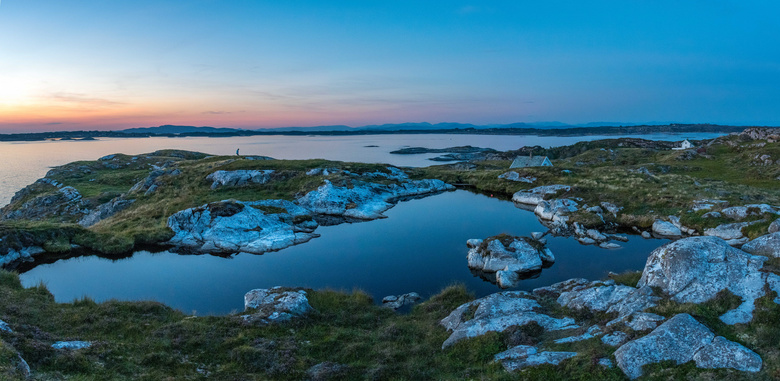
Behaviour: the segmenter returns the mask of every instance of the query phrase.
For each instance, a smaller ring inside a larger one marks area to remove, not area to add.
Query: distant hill
[[[205,133],[209,134],[216,133],[231,133],[241,131],[243,129],[227,128],[205,127],[186,126],[168,125],[161,125],[163,126],[153,127],[133,128],[121,130],[119,132],[130,134],[175,134],[198,133]]]

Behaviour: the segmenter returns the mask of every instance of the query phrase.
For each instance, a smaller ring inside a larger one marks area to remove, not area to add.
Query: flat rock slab
[[[573,319],[568,317],[562,318],[555,318],[535,311],[542,307],[529,293],[521,291],[506,291],[486,296],[460,306],[440,322],[448,331],[452,332],[451,336],[443,343],[442,348],[446,348],[461,340],[480,336],[490,332],[502,332],[514,326],[522,326],[534,321],[546,330],[551,331],[579,328]]]
[[[687,314],[680,314],[673,317],[644,337],[628,342],[617,349],[614,353],[618,367],[632,380],[643,375],[642,366],[670,359],[679,365],[693,360],[699,368],[730,368],[750,372],[758,372],[762,365],[762,360],[756,353],[741,345],[716,336],[706,327]]]
[[[58,341],[50,346],[55,349],[68,350],[76,350],[88,348],[92,346],[92,343],[87,341]]]
[[[538,349],[532,346],[520,345],[500,353],[494,356],[494,361],[500,362],[507,371],[516,371],[527,367],[531,367],[546,364],[558,365],[563,361],[572,358],[578,354],[575,352],[566,352],[538,351]]]
[[[296,317],[301,317],[314,309],[309,305],[305,290],[295,291],[287,291],[280,287],[275,287],[271,289],[255,289],[246,293],[244,297],[245,310],[250,310],[253,312],[249,315],[244,315],[244,319],[251,322],[272,323],[286,321]]]

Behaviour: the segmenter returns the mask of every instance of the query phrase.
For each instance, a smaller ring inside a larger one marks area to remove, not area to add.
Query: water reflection
[[[387,295],[396,295],[414,291],[426,298],[455,282],[464,284],[480,297],[500,290],[472,273],[466,263],[466,239],[484,238],[498,234],[527,235],[531,232],[545,230],[532,213],[515,208],[511,202],[460,190],[421,199],[403,202],[385,213],[389,218],[367,222],[320,227],[316,231],[322,236],[307,243],[263,255],[240,254],[227,258],[204,255],[181,256],[168,252],[155,253],[140,251],[130,258],[114,261],[93,256],[67,259],[36,267],[21,275],[23,285],[30,286],[44,281],[59,301],[69,301],[86,295],[100,301],[114,298],[124,300],[157,300],[188,312],[195,311],[200,314],[220,314],[242,309],[244,292],[254,288],[265,288],[279,285],[346,290],[363,289],[378,300]],[[605,277],[609,271],[640,270],[644,265],[648,254],[665,241],[644,239],[633,236],[621,249],[607,250],[578,244],[575,240],[548,236],[548,246],[556,256],[556,263],[533,278],[520,281],[517,289],[528,290],[575,277],[594,279]]]

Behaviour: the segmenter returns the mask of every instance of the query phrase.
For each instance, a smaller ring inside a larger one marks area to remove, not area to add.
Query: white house
[[[692,143],[686,139],[682,142],[680,147],[671,148],[674,150],[682,150],[689,149],[694,147]]]

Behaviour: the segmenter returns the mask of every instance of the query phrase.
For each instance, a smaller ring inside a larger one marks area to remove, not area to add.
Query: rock
[[[38,246],[30,246],[28,247],[24,247],[17,250],[11,249],[5,254],[0,253],[0,268],[5,268],[18,263],[23,262],[33,261],[35,256],[39,254],[45,253],[45,251],[42,247]]]
[[[55,349],[70,350],[77,350],[91,347],[93,343],[86,341],[58,341],[50,346]]]
[[[716,211],[714,212],[709,212],[702,215],[703,218],[721,218],[721,213]]]
[[[523,326],[530,323],[535,322],[548,331],[552,331],[579,328],[573,319],[568,317],[556,318],[537,312],[541,305],[526,292],[520,291],[504,291],[487,296],[462,305],[456,309],[440,322],[448,331],[452,332],[451,336],[442,344],[443,349],[463,339],[476,337],[491,332],[502,332],[514,326]]]
[[[17,354],[17,355],[19,362],[17,365],[17,370],[25,379],[29,377],[31,373],[31,369],[28,363],[22,358],[20,354]]]
[[[644,230],[641,234],[642,238],[648,239],[652,238],[652,236],[649,232],[645,231]]]
[[[132,205],[135,199],[128,200],[117,197],[110,201],[100,205],[95,209],[81,219],[78,223],[84,227],[90,227],[101,221],[110,217]]]
[[[529,243],[529,240],[522,237],[503,236],[496,236],[487,239],[479,245],[470,249],[467,255],[468,267],[475,270],[491,273],[496,273],[496,283],[503,288],[513,287],[518,280],[520,274],[539,271],[545,263],[549,265],[554,263],[554,257],[548,249],[535,247]]]
[[[368,220],[385,217],[381,213],[392,207],[395,202],[402,198],[432,194],[455,189],[452,185],[444,183],[443,181],[426,179],[412,181],[396,184],[385,185],[372,183],[354,183],[352,188],[334,186],[330,181],[324,180],[325,184],[301,197],[297,200],[298,204],[317,214],[342,216],[359,219]]]
[[[11,203],[0,210],[0,220],[35,220],[54,219],[65,222],[71,222],[75,219],[87,213],[82,196],[75,188],[63,185],[47,178],[43,178],[17,192],[11,200]],[[23,204],[10,208],[15,202],[25,200]]]
[[[180,211],[168,218],[168,225],[175,234],[168,242],[169,244],[205,253],[233,253],[244,252],[257,254],[277,250],[307,241],[318,236],[312,232],[318,225],[307,210],[285,200],[268,200],[249,202],[226,200]],[[284,210],[288,213],[267,213],[261,210],[265,206]]]
[[[595,229],[589,229],[586,231],[586,235],[592,239],[598,242],[608,241],[608,237],[602,233]]]
[[[668,218],[670,222],[684,233],[690,235],[694,234],[696,232],[695,229],[690,228],[686,227],[680,222],[680,218],[676,216],[671,216],[671,214]]]
[[[409,293],[397,296],[393,295],[384,297],[382,301],[382,307],[390,308],[396,310],[408,305],[418,302],[422,298],[419,294],[415,292]]]
[[[609,242],[603,242],[599,244],[599,248],[600,247],[604,249],[617,249],[622,247],[618,244]]]
[[[777,214],[777,210],[771,206],[766,204],[749,204],[751,205],[737,206],[725,208],[721,210],[722,215],[732,219],[739,220],[745,219],[749,216],[759,216],[765,214]]]
[[[536,205],[540,202],[551,197],[571,190],[571,186],[557,184],[553,185],[542,186],[517,192],[513,196],[513,201],[519,203],[523,204]]]
[[[572,283],[570,287],[550,286],[556,287],[561,291],[557,299],[558,304],[567,307],[578,310],[586,309],[592,311],[596,311],[617,314],[616,318],[606,325],[610,325],[629,320],[634,314],[656,305],[660,298],[655,296],[649,287],[636,288],[622,285],[615,285],[614,280],[603,282],[592,282],[588,284]]]
[[[467,241],[467,247],[470,248],[476,248],[480,246],[482,244],[483,240],[481,239],[470,239],[468,240]]]
[[[624,319],[625,325],[633,330],[638,331],[643,331],[649,329],[653,329],[657,327],[659,323],[665,319],[664,317],[656,314],[644,312],[635,312],[628,318]]]
[[[212,181],[211,189],[215,189],[220,186],[241,186],[249,184],[264,184],[270,181],[273,170],[237,170],[231,171],[219,170],[208,175],[205,179]]]
[[[521,177],[517,172],[513,171],[509,171],[498,176],[499,179],[504,179],[512,181],[529,183],[529,184],[534,182],[536,181],[536,177],[527,176],[523,176]]]
[[[704,230],[704,235],[708,236],[712,236],[721,238],[725,240],[739,240],[745,238],[742,232],[742,228],[749,226],[756,223],[761,221],[755,221],[751,222],[733,223],[728,224],[724,224],[720,225],[715,228],[709,228]]]
[[[578,203],[569,199],[556,199],[549,201],[540,201],[535,208],[534,212],[540,219],[551,221],[564,221],[568,220],[568,214],[578,211]]]
[[[717,341],[714,334],[706,327],[687,314],[678,314],[645,336],[627,343],[618,348],[614,353],[618,367],[630,378],[634,379],[642,375],[642,366],[663,361],[673,361],[677,364],[682,364],[693,360],[698,367],[713,368],[732,368],[743,371],[756,372],[761,369],[761,360],[758,355],[737,343],[731,342],[721,337]],[[744,361],[737,363],[737,359]]]
[[[729,324],[746,323],[752,320],[755,299],[764,295],[764,287],[767,283],[768,275],[760,271],[767,257],[754,256],[729,246],[724,240],[714,237],[691,237],[667,244],[653,251],[648,259],[641,278],[638,283],[638,287],[658,287],[675,301],[682,303],[702,303],[714,298],[721,290],[728,290],[742,298],[743,304],[721,316],[721,320]]]
[[[577,355],[577,352],[554,352],[546,351],[538,352],[536,347],[524,345],[520,345],[495,355],[493,361],[500,362],[507,371],[516,371],[527,367],[531,367],[546,364],[558,365],[563,361]]]
[[[286,291],[280,287],[275,287],[270,289],[255,289],[246,293],[244,297],[244,302],[245,310],[253,310],[250,315],[244,315],[244,319],[251,322],[272,323],[286,321],[294,317],[301,317],[314,309],[309,304],[305,291]]]
[[[603,213],[603,209],[599,206],[594,206],[584,209],[590,213],[601,214]]]
[[[617,347],[628,341],[628,334],[622,331],[616,331],[606,335],[601,338],[602,343],[609,346]]]
[[[532,231],[531,236],[533,239],[538,241],[538,240],[542,239],[542,237],[546,234],[542,232],[533,232]]]
[[[780,218],[779,218],[772,222],[768,228],[768,233],[775,233],[780,231]]]
[[[577,238],[578,242],[579,242],[584,245],[592,245],[596,243],[596,241],[590,238],[584,237],[580,237],[582,238]]]
[[[367,178],[385,178],[390,180],[405,181],[409,179],[408,175],[402,170],[398,168],[394,167],[386,167],[389,173],[381,172],[380,171],[374,172],[367,172],[360,175],[359,176]]]
[[[609,237],[607,238],[614,240],[622,242],[628,242],[629,240],[629,238],[623,235],[612,234],[607,236]]]
[[[310,381],[322,381],[343,379],[349,369],[347,365],[330,362],[323,362],[313,366],[307,370],[306,375]]]
[[[1,320],[0,321],[0,331],[11,333],[13,333],[13,331],[7,323]]]
[[[607,202],[601,202],[601,206],[605,209],[615,217],[616,217],[618,212],[623,209],[623,207],[619,207],[611,203]]]
[[[554,343],[559,344],[565,343],[569,343],[591,339],[599,336],[603,334],[603,333],[600,327],[596,325],[590,327],[586,332],[580,335],[576,336],[562,338],[554,340]]]
[[[753,255],[759,255],[774,258],[780,257],[780,232],[777,232],[761,236],[747,243],[741,247],[742,250]]]
[[[660,236],[669,237],[680,237],[682,234],[681,230],[672,223],[660,220],[656,220],[652,225],[652,229],[653,233]]]

